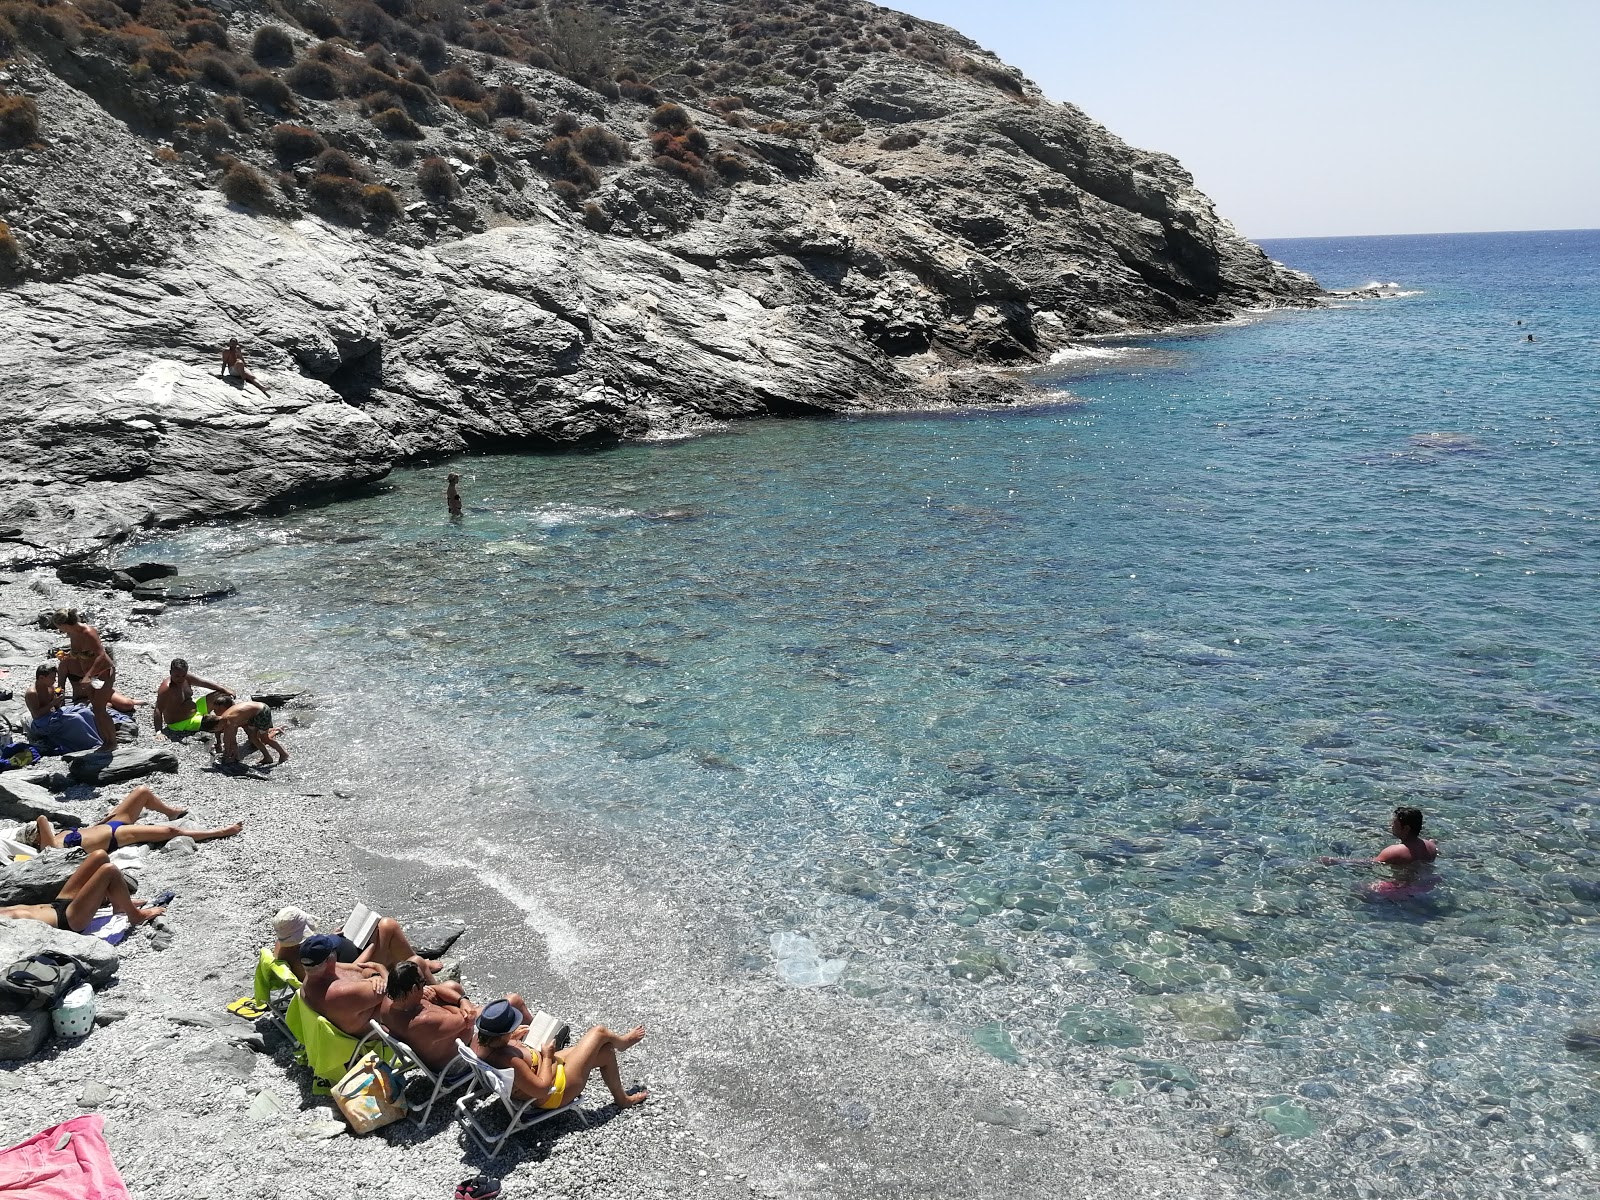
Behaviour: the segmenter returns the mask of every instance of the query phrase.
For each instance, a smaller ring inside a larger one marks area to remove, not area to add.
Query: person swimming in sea
[[[451,472],[447,477],[446,501],[449,517],[453,520],[460,520],[463,515],[463,504],[457,487],[461,477],[458,473]]]
[[[1424,817],[1420,809],[1407,806],[1395,807],[1390,828],[1391,834],[1399,841],[1388,846],[1372,859],[1323,857],[1319,861],[1325,865],[1349,865],[1375,863],[1394,869],[1395,878],[1373,884],[1369,891],[1374,898],[1401,899],[1422,895],[1435,885],[1437,878],[1432,872],[1425,872],[1421,869],[1438,859],[1437,841],[1421,837]]]

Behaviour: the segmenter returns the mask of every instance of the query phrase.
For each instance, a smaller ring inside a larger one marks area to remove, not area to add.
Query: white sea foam
[[[1066,346],[1054,352],[1049,360],[1051,364],[1078,361],[1109,360],[1127,356],[1130,352],[1129,348],[1091,345]]]

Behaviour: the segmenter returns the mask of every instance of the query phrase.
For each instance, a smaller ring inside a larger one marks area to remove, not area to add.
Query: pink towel
[[[102,1134],[103,1117],[89,1113],[43,1131],[8,1149],[0,1150],[0,1197],[21,1200],[130,1200]],[[57,1149],[65,1137],[67,1144]]]

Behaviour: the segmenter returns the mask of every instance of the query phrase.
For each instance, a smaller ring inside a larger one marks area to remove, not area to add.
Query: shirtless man
[[[1437,858],[1438,850],[1436,841],[1421,838],[1423,819],[1422,810],[1412,807],[1396,807],[1390,827],[1392,835],[1401,840],[1381,851],[1374,861],[1396,867],[1410,866],[1431,863]]]
[[[453,472],[448,474],[446,495],[448,514],[452,519],[460,519],[463,514],[463,505],[458,489],[458,484],[461,478],[459,474]]]
[[[298,950],[306,974],[299,996],[313,1009],[347,1034],[358,1038],[368,1033],[368,1023],[380,1013],[385,997],[389,968],[376,962],[344,964],[337,961],[338,939],[329,935],[318,935],[305,939]],[[458,984],[434,985],[435,995],[442,1000],[449,996],[456,1004],[462,1001]]]
[[[37,667],[34,684],[23,695],[31,719],[37,719],[61,708],[63,701],[61,690],[58,686],[58,671],[55,663],[46,663]]]
[[[124,877],[105,852],[96,850],[90,853],[63,886],[55,900],[42,904],[0,907],[0,918],[34,920],[58,929],[83,933],[103,905],[110,904],[115,912],[125,915],[131,925],[137,925],[161,915],[165,909],[159,906],[144,908],[134,902]]]
[[[169,676],[158,685],[153,708],[153,717],[156,733],[169,735],[195,732],[200,729],[201,719],[207,714],[211,696],[203,696],[196,700],[193,689],[198,686],[215,695],[227,691],[222,686],[192,675],[184,658],[174,658],[169,665]]]
[[[53,622],[56,629],[67,637],[70,648],[60,658],[62,673],[74,684],[74,699],[87,699],[91,706],[97,730],[101,736],[101,751],[112,752],[116,746],[116,732],[109,710],[112,705],[125,712],[132,712],[135,706],[132,700],[114,693],[116,668],[97,629],[82,622],[77,608],[63,608],[54,613]]]
[[[235,732],[242,729],[252,749],[260,753],[262,767],[273,763],[272,751],[278,752],[277,764],[287,762],[289,755],[275,736],[279,731],[272,726],[272,710],[260,701],[234,699],[226,694],[214,694],[209,700],[213,711],[202,717],[199,728],[204,732],[217,734],[224,742],[223,761],[238,761],[239,757]]]
[[[427,986],[420,969],[413,962],[400,962],[390,972],[378,1021],[393,1036],[409,1045],[425,1065],[436,1072],[443,1069],[456,1054],[455,1043],[458,1038],[469,1045],[475,1044],[475,1023],[481,1008],[462,997],[453,1003],[436,988]],[[531,1019],[521,997],[514,994],[504,998],[518,1011],[522,1024]]]
[[[416,954],[398,921],[385,916],[379,920],[365,950],[340,934],[329,935],[336,944],[335,957],[340,964],[357,965],[373,963],[389,969],[407,960],[416,964],[426,984],[433,984],[435,971],[442,965],[439,961],[423,959]],[[304,980],[307,973],[301,954],[302,947],[316,931],[316,921],[311,915],[293,907],[280,909],[273,920],[275,941],[274,956],[288,966],[297,977]],[[439,985],[452,1002],[459,1002],[460,989],[458,984]]]
[[[223,375],[235,377],[256,387],[264,396],[269,394],[267,390],[248,369],[245,359],[237,339],[231,339],[222,355]]]

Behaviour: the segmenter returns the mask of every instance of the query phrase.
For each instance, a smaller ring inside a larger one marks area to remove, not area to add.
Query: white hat
[[[276,914],[272,922],[276,939],[280,944],[288,946],[299,946],[307,936],[314,933],[316,929],[315,918],[301,910],[291,907],[285,907]]]

